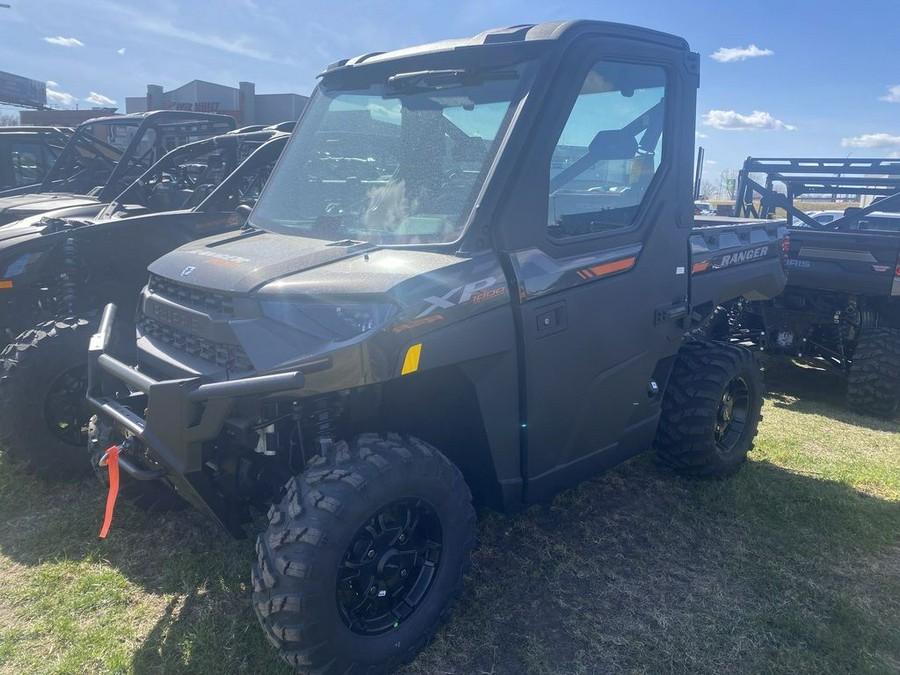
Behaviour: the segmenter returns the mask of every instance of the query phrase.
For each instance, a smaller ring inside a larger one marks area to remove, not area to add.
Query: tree
[[[19,126],[19,120],[18,115],[10,113],[2,113],[0,116],[0,126]]]
[[[721,198],[719,191],[719,185],[717,181],[711,180],[703,180],[701,183],[701,198],[706,199],[716,199]]]

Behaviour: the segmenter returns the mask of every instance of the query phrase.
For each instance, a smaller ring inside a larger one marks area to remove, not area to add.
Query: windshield
[[[399,74],[363,89],[337,90],[320,87],[294,133],[294,137],[251,216],[252,225],[275,232],[331,240],[351,239],[386,245],[451,243],[460,237],[501,140],[513,107],[525,85],[525,64],[486,71],[427,71]]]
[[[143,210],[156,212],[195,208],[260,145],[269,138],[269,134],[262,133],[258,137],[226,136],[181,146],[170,152],[133,183],[102,211],[98,218],[108,218],[116,214],[123,216]]]
[[[42,184],[41,192],[64,192],[85,193],[104,184],[122,156],[138,127],[138,122],[114,122],[105,120],[80,125],[55,163]]]

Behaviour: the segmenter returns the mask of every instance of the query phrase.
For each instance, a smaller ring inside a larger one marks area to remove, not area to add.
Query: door
[[[535,145],[529,161],[548,162],[545,209],[532,214],[532,244],[508,253],[509,269],[518,284],[523,469],[527,478],[526,499],[533,502],[648,447],[655,430],[664,383],[682,335],[688,291],[688,233],[679,210],[690,194],[690,154],[683,158],[685,129],[694,127],[678,110],[684,105],[693,116],[693,92],[671,66],[673,55],[635,48],[635,59],[608,47],[570,53],[562,68],[571,83],[560,83],[541,118],[544,129],[558,123],[544,150]]]

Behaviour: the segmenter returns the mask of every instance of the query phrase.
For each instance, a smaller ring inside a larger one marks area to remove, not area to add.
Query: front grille
[[[211,341],[185,332],[181,330],[145,317],[140,320],[140,329],[144,335],[160,341],[180,351],[225,369],[231,373],[239,373],[253,370],[253,365],[246,353],[240,346]]]
[[[181,284],[152,273],[149,282],[149,288],[150,292],[175,302],[181,305],[212,314],[233,318],[235,313],[232,297],[228,295],[209,291]]]

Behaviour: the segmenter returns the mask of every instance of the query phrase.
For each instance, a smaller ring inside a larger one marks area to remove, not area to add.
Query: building
[[[254,82],[240,82],[238,88],[198,80],[194,80],[171,91],[163,91],[162,86],[148,84],[146,96],[126,97],[126,113],[142,112],[166,109],[187,110],[225,114],[234,117],[241,126],[256,124],[270,124],[297,119],[308,100],[307,96],[295,94],[256,94]]]
[[[75,127],[89,119],[111,116],[115,114],[116,108],[94,108],[90,109],[69,109],[57,110],[53,109],[35,110],[23,110],[19,112],[20,124],[25,125]]]

